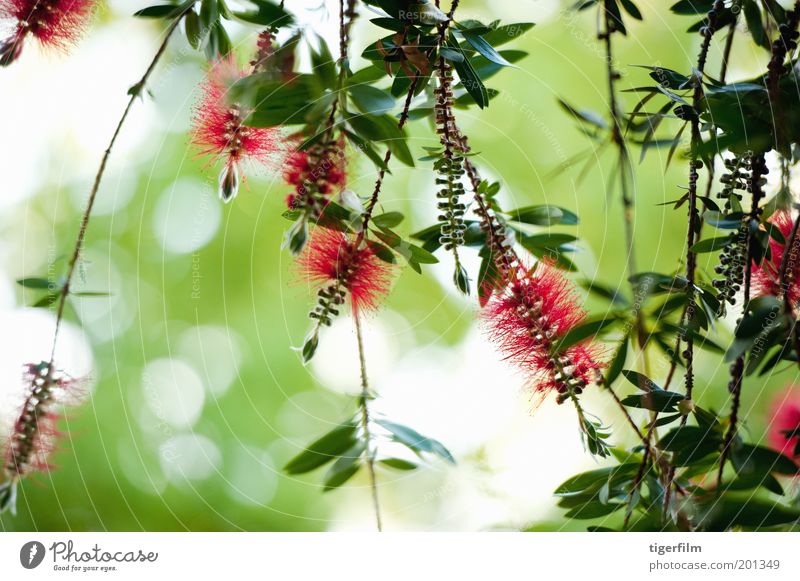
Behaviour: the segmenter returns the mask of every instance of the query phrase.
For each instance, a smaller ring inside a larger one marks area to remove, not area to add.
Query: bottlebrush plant
[[[8,510],[15,514],[16,508],[17,483],[32,472],[48,472],[51,468],[48,459],[62,435],[57,428],[58,416],[57,407],[77,403],[80,399],[80,382],[53,368],[52,363],[42,362],[37,364],[26,364],[23,380],[25,385],[24,400],[13,424],[12,431],[4,443],[3,471],[4,481],[0,486],[0,512]]]
[[[237,194],[241,162],[278,157],[273,169],[288,186],[285,247],[296,261],[296,273],[316,292],[306,339],[297,349],[304,363],[313,359],[334,318],[350,316],[356,337],[361,389],[337,426],[305,446],[284,466],[287,473],[298,476],[328,465],[322,489],[336,490],[362,471],[368,476],[377,528],[383,528],[378,485],[383,469],[413,470],[429,460],[456,462],[444,444],[376,413],[363,329],[390,291],[396,274],[406,265],[420,275],[446,255],[453,262],[452,287],[472,300],[487,338],[508,363],[518,368],[532,397],[573,406],[584,447],[603,465],[568,479],[554,491],[567,519],[586,520],[589,530],[675,530],[790,529],[800,522],[796,490],[800,409],[794,390],[775,404],[767,433],[745,432],[741,393],[759,387],[760,377],[800,363],[800,332],[798,328],[800,215],[791,187],[800,136],[800,99],[797,49],[800,0],[785,8],[773,0],[681,0],[671,5],[673,13],[693,17],[688,30],[698,47],[696,59],[675,70],[655,64],[625,68],[642,83],[624,93],[616,50],[621,37],[637,35],[645,16],[635,0],[579,0],[564,16],[595,10],[607,100],[601,112],[586,109],[578,96],[564,96],[559,105],[596,145],[586,160],[612,164],[607,193],[625,238],[625,255],[618,261],[624,289],[581,279],[575,260],[577,236],[550,227],[579,225],[580,217],[570,209],[550,204],[502,208],[503,184],[487,179],[473,148],[482,136],[466,134],[460,119],[496,105],[498,92],[486,84],[528,54],[499,48],[532,30],[534,13],[515,23],[459,18],[459,1],[351,0],[338,2],[338,50],[299,26],[285,3],[249,0],[250,10],[232,11],[223,0],[190,0],[148,7],[136,13],[165,25],[167,36],[141,80],[131,88],[131,99],[100,166],[65,275],[55,287],[39,276],[19,281],[25,287],[48,290],[38,303],[57,306],[57,323],[62,320],[108,156],[133,104],[181,23],[190,46],[204,51],[210,70],[195,117],[194,145],[223,161],[219,195],[227,203]],[[685,250],[669,272],[642,271],[634,223],[639,210],[636,163],[657,148],[666,148],[667,164],[684,164],[685,188],[668,204],[685,216]],[[386,177],[398,164],[432,173],[429,201],[415,202],[430,218],[427,226],[408,234],[402,213],[382,211]],[[700,349],[728,369],[726,407],[714,410],[701,405],[696,360]],[[729,83],[733,37],[746,34],[769,60],[762,75]],[[241,73],[224,24],[229,20],[253,25],[256,41],[242,50],[251,66]],[[608,398],[624,420],[619,426],[595,416],[584,398],[590,390]],[[361,159],[374,165],[375,180],[369,189],[352,191],[347,168]],[[420,152],[409,140],[407,126],[413,123],[430,138]],[[3,498],[9,499],[24,472],[7,472]],[[596,314],[583,309],[584,292],[607,305]],[[388,442],[404,446],[419,462],[392,456]],[[354,46],[351,32],[354,22],[361,21],[367,39]],[[464,255],[478,255],[481,265],[471,273]],[[303,67],[299,54],[309,54],[310,67]],[[569,171],[580,155],[560,169]]]
[[[1,0],[0,5],[0,20],[12,21],[13,31],[9,37],[0,41],[0,66],[7,66],[18,59],[28,38],[31,37],[44,46],[64,50],[68,48],[81,37],[96,6],[96,0]]]

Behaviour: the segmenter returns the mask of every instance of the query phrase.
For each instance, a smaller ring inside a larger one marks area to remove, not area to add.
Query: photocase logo
[[[42,543],[35,541],[24,543],[20,551],[20,561],[23,567],[27,569],[33,569],[39,566],[42,562],[45,556],[46,551],[44,546]]]

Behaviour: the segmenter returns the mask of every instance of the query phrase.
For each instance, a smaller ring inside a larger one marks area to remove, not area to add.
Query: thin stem
[[[724,84],[726,81],[732,47],[738,21],[738,13],[733,21],[730,25],[728,34],[721,61],[720,76],[719,81]],[[713,187],[715,179],[715,170],[712,163],[708,170],[708,177],[706,187],[706,197],[710,197]],[[672,357],[664,388],[668,390],[677,367],[677,357]],[[699,241],[703,224],[703,218],[700,216],[696,230],[696,235],[693,244]],[[682,340],[679,334],[676,340],[674,351],[675,355],[679,354]],[[686,317],[688,305],[683,308],[680,320],[682,325]]]
[[[725,9],[723,1],[717,0],[709,12],[706,20],[700,31],[702,39],[697,61],[692,100],[691,137],[689,167],[688,198],[689,205],[688,214],[686,261],[687,295],[687,305],[681,316],[681,328],[688,327],[693,318],[696,305],[695,282],[696,278],[697,256],[692,249],[701,228],[700,218],[698,210],[698,171],[704,164],[699,160],[698,149],[702,141],[699,114],[701,104],[704,97],[703,77],[713,36],[717,29],[717,20],[721,11]],[[679,355],[681,339],[687,344],[683,354],[686,363],[685,386],[686,400],[692,400],[694,384],[694,339],[690,329],[683,338],[680,331],[676,343],[676,350],[668,378],[670,382],[675,370],[675,360]],[[667,472],[663,511],[664,516],[668,516],[672,490],[675,474],[675,467],[671,465]],[[685,426],[688,420],[688,414],[681,417],[681,427]],[[727,70],[727,55],[723,64],[723,73]],[[643,464],[648,460],[645,456]]]
[[[131,96],[101,160],[81,221],[74,249],[69,262],[66,276],[59,295],[54,334],[50,360],[50,369],[52,369],[58,337],[64,315],[66,300],[69,294],[76,267],[79,260],[88,228],[93,208],[110,155],[123,126],[135,101],[141,94],[148,80],[165,51],[171,37],[183,18],[194,5],[190,3],[181,14],[176,17],[167,29],[163,40],[154,57],[139,82],[134,85],[130,91]]]
[[[651,453],[651,440],[656,427],[656,413],[650,424],[646,435],[643,441],[644,442],[643,457],[639,467],[627,499],[627,504],[630,505],[646,474],[649,457]],[[627,529],[633,512],[632,510],[627,510],[623,525],[623,530]]]
[[[366,235],[367,230],[379,198],[385,175],[386,169],[392,157],[392,149],[387,147],[382,166],[379,170],[377,179],[363,218],[361,231],[359,232],[356,245],[358,247]],[[401,129],[405,126],[409,116],[411,102],[417,87],[419,77],[415,76],[408,90],[404,104],[398,123],[398,128]]]
[[[620,78],[619,72],[615,69],[612,38],[613,28],[611,13],[608,6],[609,0],[605,0],[603,11],[604,29],[598,36],[604,42],[607,71],[607,77],[609,97],[609,110],[612,122],[611,137],[614,144],[618,148],[621,193],[623,208],[623,216],[625,229],[627,269],[628,275],[631,276],[637,272],[634,238],[634,226],[633,222],[634,202],[629,190],[627,171],[629,156],[622,129],[621,117],[617,100],[617,82]],[[640,322],[637,314],[637,329]]]
[[[375,457],[371,447],[370,416],[367,402],[371,398],[366,367],[366,362],[360,317],[354,311],[353,315],[357,339],[362,392],[359,398],[359,404],[361,412],[361,423],[365,444],[366,464],[369,476],[377,529],[380,533],[383,529],[374,463]]]
[[[733,42],[735,36],[736,28],[738,22],[737,13],[729,27],[729,31],[723,52],[720,74],[720,80],[723,84],[726,78],[732,50]]]
[[[392,151],[388,147],[384,159],[383,166],[380,168],[373,192],[366,209],[362,223],[362,228],[358,235],[357,246],[362,242],[365,236],[380,195],[387,166],[392,157]],[[410,106],[418,85],[419,79],[419,74],[415,74],[407,93],[403,108],[400,115],[397,128],[402,129],[408,120],[410,110]],[[452,22],[454,13],[459,4],[459,0],[453,0],[450,10],[447,15],[448,19],[442,26],[446,30]],[[434,49],[439,47],[434,45],[429,53]],[[437,8],[439,4],[437,0],[436,4]]]

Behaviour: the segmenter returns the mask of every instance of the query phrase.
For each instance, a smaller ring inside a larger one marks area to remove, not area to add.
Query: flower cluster
[[[598,349],[587,341],[561,349],[559,343],[567,333],[585,320],[585,312],[580,306],[573,286],[559,271],[548,265],[540,264],[533,269],[517,267],[504,290],[493,296],[483,310],[483,318],[489,328],[490,336],[502,353],[531,379],[537,392],[544,394],[557,391],[559,404],[574,395],[579,395],[586,386],[596,381],[601,366],[597,361]]]
[[[786,246],[789,242],[793,226],[793,221],[790,213],[786,211],[778,211],[768,220],[782,235],[784,242],[777,241],[774,237],[770,237],[770,259],[753,265],[753,285],[757,295],[787,296],[794,305],[800,300],[800,249],[800,235],[796,238],[789,252],[790,256],[786,257]],[[786,275],[783,284],[780,280],[780,270],[785,257],[787,261]]]
[[[7,503],[13,499],[13,488],[18,480],[33,472],[43,472],[51,469],[48,459],[61,435],[57,428],[58,415],[56,411],[56,407],[76,401],[80,395],[79,381],[69,377],[51,367],[51,363],[26,364],[23,380],[26,386],[25,398],[20,411],[5,442],[3,464],[4,485],[2,497],[5,503],[0,503],[0,509],[8,508]]]
[[[344,164],[344,156],[339,154],[343,148],[343,143],[335,142],[333,147],[326,147],[322,145],[314,145],[307,151],[298,150],[289,155],[285,162],[284,179],[288,184],[295,187],[294,191],[286,198],[287,206],[291,209],[298,209],[304,206],[323,206],[325,197],[335,192],[337,188],[344,186],[346,179]]]
[[[228,93],[231,84],[247,74],[239,69],[231,59],[223,59],[215,64],[210,71],[202,87],[202,98],[196,110],[193,122],[194,126],[192,142],[201,149],[201,153],[214,155],[226,161],[220,176],[219,197],[225,202],[232,200],[238,192],[240,163],[245,160],[267,162],[272,155],[278,153],[282,147],[279,130],[275,128],[255,128],[244,125],[247,112],[238,104],[230,101]]]
[[[357,236],[318,226],[298,260],[299,271],[312,285],[320,289],[317,308],[311,313],[311,317],[319,320],[324,324],[330,324],[330,316],[338,314],[337,307],[343,303],[349,293],[354,314],[375,309],[390,289],[392,277],[392,267],[377,256],[369,244]]]
[[[25,39],[29,36],[34,38],[44,46],[66,49],[81,36],[90,18],[96,4],[95,0],[0,0],[0,19],[12,20],[16,22],[14,30],[10,37],[0,42],[0,65],[7,66],[13,62],[20,56]]]
[[[778,451],[792,458],[800,459],[800,392],[796,389],[790,389],[778,395],[772,402],[771,419],[769,430],[769,441],[771,446]]]

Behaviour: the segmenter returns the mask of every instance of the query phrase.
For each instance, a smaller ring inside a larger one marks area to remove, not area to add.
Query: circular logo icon
[[[23,567],[27,569],[33,569],[39,566],[42,562],[45,556],[46,551],[44,545],[37,541],[32,541],[24,544],[20,551],[20,561]]]

